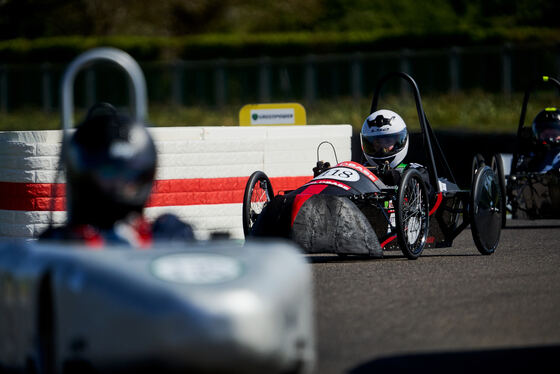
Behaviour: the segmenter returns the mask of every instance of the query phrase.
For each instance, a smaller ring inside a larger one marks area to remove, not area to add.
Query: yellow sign
[[[248,104],[242,107],[239,113],[239,120],[240,126],[281,125],[306,125],[306,113],[304,107],[298,103],[272,103],[270,104]]]

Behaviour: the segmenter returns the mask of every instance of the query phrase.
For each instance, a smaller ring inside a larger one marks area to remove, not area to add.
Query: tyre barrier
[[[270,176],[275,191],[294,189],[312,177],[312,170],[317,160],[317,146],[323,141],[330,141],[335,147],[339,161],[351,159],[352,126],[348,125],[310,125],[303,126],[237,127],[153,127],[149,129],[154,139],[158,153],[158,166],[153,190],[145,211],[147,218],[151,219],[165,212],[171,212],[192,225],[197,239],[206,239],[213,233],[229,233],[232,238],[244,238],[241,214],[244,188],[250,173],[260,169]],[[59,167],[59,154],[61,146],[62,130],[47,130],[43,131],[0,131],[0,237],[14,237],[35,238],[51,224],[60,225],[66,221],[64,176]],[[320,158],[335,163],[335,157],[330,148],[321,148]]]

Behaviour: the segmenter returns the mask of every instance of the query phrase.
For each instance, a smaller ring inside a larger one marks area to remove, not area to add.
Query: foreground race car
[[[429,191],[420,172],[413,168],[404,169],[399,185],[385,185],[378,176],[382,170],[366,167],[353,161],[341,162],[325,171],[294,191],[284,191],[275,196],[269,179],[261,170],[252,174],[246,186],[243,207],[243,224],[246,237],[289,237],[309,253],[330,253],[364,255],[381,258],[385,250],[400,249],[407,258],[414,259],[420,256],[425,247],[449,247],[460,232],[470,224],[474,241],[480,253],[487,255],[493,253],[498,245],[503,211],[500,206],[501,196],[498,179],[490,167],[485,166],[475,169],[471,189],[462,189],[457,186],[453,174],[433,133],[423,109],[420,94],[416,83],[409,75],[402,73],[393,73],[384,77],[377,86],[373,99],[370,113],[376,112],[380,92],[385,83],[393,78],[401,78],[411,85],[415,98],[422,139],[411,146],[424,147],[425,153],[423,159],[406,161],[426,165],[430,184],[433,188]]]
[[[517,133],[516,148],[509,165],[509,173],[506,174],[503,157],[499,154],[492,155],[489,163],[481,154],[476,155],[473,161],[473,168],[484,165],[489,164],[499,178],[502,199],[501,204],[503,210],[509,209],[512,219],[555,219],[560,218],[560,142],[557,138],[544,141],[537,138],[531,125],[525,126],[528,102],[531,94],[540,84],[552,84],[560,91],[560,81],[551,77],[544,76],[531,84],[525,93]],[[531,164],[532,160],[544,160],[547,167],[543,169],[540,167],[536,168]],[[554,112],[558,109],[549,107],[544,110]],[[506,224],[505,214],[502,218],[504,228]]]
[[[261,242],[242,245],[233,241],[219,241],[186,245],[182,243],[163,243],[148,250],[135,250],[128,247],[110,247],[100,250],[65,244],[48,244],[21,241],[0,243],[0,371],[12,370],[45,373],[169,372],[210,373],[310,373],[314,362],[314,346],[312,314],[311,273],[296,247],[288,242]]]
[[[287,241],[266,241],[241,244],[230,240],[204,242],[163,240],[154,238],[154,244],[148,250],[139,250],[123,244],[108,245],[98,248],[52,239],[45,241],[0,241],[0,372],[53,373],[254,373],[309,373],[313,369],[315,357],[312,312],[311,272],[299,249]],[[86,52],[75,59],[64,74],[62,85],[63,128],[67,137],[72,124],[73,81],[80,68],[97,60],[113,62],[127,72],[134,89],[135,119],[146,117],[146,94],[144,77],[137,63],[127,53],[111,48],[100,48]]]

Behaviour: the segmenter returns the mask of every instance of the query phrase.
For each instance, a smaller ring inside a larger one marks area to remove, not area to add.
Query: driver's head
[[[548,145],[555,146],[560,144],[560,111],[555,108],[546,108],[537,114],[537,115],[533,121],[532,126],[533,135],[538,145]]]
[[[368,116],[364,122],[360,135],[362,148],[365,157],[371,165],[381,165],[387,163],[393,168],[399,165],[406,155],[408,148],[408,134],[406,125],[403,119],[396,113],[392,111],[383,109],[375,112]]]
[[[117,221],[124,218],[132,212],[141,213],[150,194],[156,167],[156,150],[152,139],[145,126],[117,113],[114,107],[106,103],[93,105],[85,119],[65,143],[63,151],[63,159],[66,169],[68,223],[73,224],[89,224],[102,228],[109,228]]]

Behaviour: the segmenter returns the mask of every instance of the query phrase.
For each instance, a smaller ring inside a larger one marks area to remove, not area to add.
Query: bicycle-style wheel
[[[267,203],[271,201],[274,196],[271,182],[264,172],[260,171],[255,171],[249,178],[244,192],[243,209],[243,228],[245,237],[250,235],[253,226],[262,212]]]
[[[415,259],[419,257],[423,250],[425,245],[429,229],[429,207],[427,189],[425,184],[419,172],[413,169],[409,169],[404,173],[398,188],[396,211],[396,219],[397,239],[400,247],[404,255],[409,259]]]

